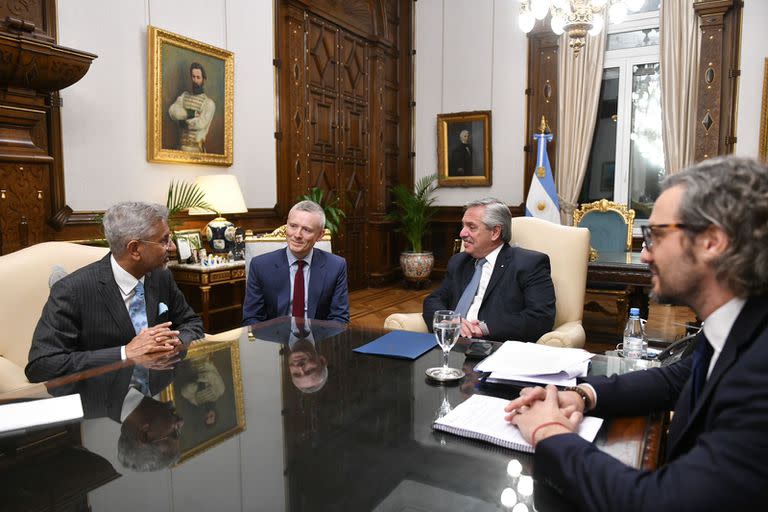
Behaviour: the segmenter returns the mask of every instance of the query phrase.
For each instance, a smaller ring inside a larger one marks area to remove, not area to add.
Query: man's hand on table
[[[517,399],[513,400],[505,407],[506,414],[505,419],[519,428],[524,438],[533,445],[542,440],[553,435],[572,432],[576,431],[583,418],[584,401],[576,392],[570,391],[559,392],[555,386],[549,384],[546,388],[538,387],[524,388]]]
[[[178,337],[180,331],[170,330],[171,322],[166,322],[144,329],[129,342],[125,347],[125,353],[127,358],[134,358],[146,354],[173,350],[176,346],[181,345],[181,341]]]

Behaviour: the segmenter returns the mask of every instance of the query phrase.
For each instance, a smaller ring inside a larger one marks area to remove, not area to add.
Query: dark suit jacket
[[[690,410],[690,389],[691,357],[666,367],[606,378],[588,378],[598,394],[595,415],[636,415],[676,407],[669,433],[666,465],[651,473],[631,469],[574,434],[554,436],[537,443],[533,476],[549,483],[585,511],[631,511],[635,510],[664,511],[751,510],[762,507],[768,499],[768,297],[749,299],[730,332],[723,349],[703,389],[694,409]]]
[[[455,147],[451,152],[451,157],[449,161],[449,176],[469,176],[475,174],[473,171],[473,160],[472,147],[471,145],[462,143]]]
[[[131,341],[136,334],[126,307],[112,272],[109,253],[105,257],[76,271],[57,282],[52,288],[35,330],[25,371],[27,378],[32,382],[38,382],[122,360],[119,348]],[[179,337],[185,344],[204,336],[202,322],[189,306],[168,270],[158,268],[145,276],[145,291],[148,325],[152,326],[166,321],[173,321],[172,328],[180,331]],[[169,310],[158,318],[158,309],[161,302],[166,304]]]
[[[243,309],[243,325],[250,325],[254,323],[291,314],[290,307],[290,272],[286,249],[280,249],[254,257],[250,263],[245,301]],[[321,250],[315,247],[313,251],[307,299],[307,318],[349,322],[349,309],[346,261],[340,257]]]
[[[478,319],[485,322],[489,330],[488,339],[501,341],[512,340],[533,342],[552,329],[555,317],[555,294],[550,272],[549,258],[545,254],[511,246],[505,244],[499,253],[478,314]],[[438,288],[424,300],[423,317],[431,333],[434,312],[441,309],[455,309],[462,293],[474,274],[474,258],[463,252],[455,255],[449,260],[446,277]]]

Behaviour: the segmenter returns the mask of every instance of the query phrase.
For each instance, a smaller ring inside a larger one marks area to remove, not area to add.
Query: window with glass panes
[[[665,174],[663,146],[661,135],[661,105],[659,65],[659,12],[660,0],[646,0],[643,9],[620,25],[608,27],[605,57],[597,117],[589,160],[579,200],[580,204],[604,198],[628,205],[635,210],[638,224],[649,217],[653,204],[660,192],[659,185]]]

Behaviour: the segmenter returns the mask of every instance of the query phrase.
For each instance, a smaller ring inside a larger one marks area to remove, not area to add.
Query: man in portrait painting
[[[467,176],[473,174],[473,152],[471,142],[470,130],[464,129],[459,132],[459,144],[452,149],[449,161],[449,176]]]
[[[190,66],[190,77],[192,84],[192,91],[183,91],[169,109],[169,116],[180,125],[180,133],[179,150],[190,152],[206,152],[205,144],[208,133],[215,111],[215,102],[205,94],[204,88],[207,77],[203,66],[194,61]]]

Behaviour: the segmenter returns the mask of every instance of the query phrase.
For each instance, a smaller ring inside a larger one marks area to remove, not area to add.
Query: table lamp
[[[211,246],[213,253],[227,253],[233,250],[235,242],[235,226],[223,217],[223,214],[238,213],[243,213],[248,211],[236,176],[228,174],[217,174],[196,176],[195,183],[204,194],[204,199],[216,213],[217,217],[208,223],[205,229],[205,234]],[[189,215],[210,215],[210,210],[196,208],[190,208]]]

